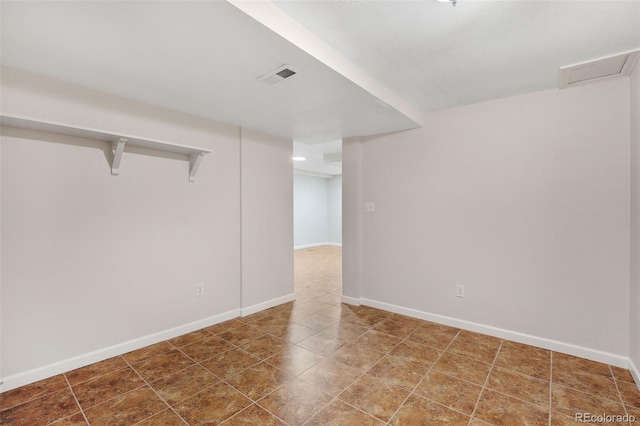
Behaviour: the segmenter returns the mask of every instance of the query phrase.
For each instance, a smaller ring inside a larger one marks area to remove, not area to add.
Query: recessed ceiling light
[[[457,0],[436,0],[436,1],[444,3],[450,3],[454,6],[456,6],[457,2]]]
[[[302,156],[296,156],[292,157],[292,160],[295,161],[305,161],[306,159],[306,157]]]

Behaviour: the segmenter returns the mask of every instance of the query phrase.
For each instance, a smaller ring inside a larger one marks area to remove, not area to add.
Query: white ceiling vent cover
[[[559,78],[558,85],[560,89],[574,86],[613,78],[624,77],[630,75],[640,53],[640,49],[636,49],[576,64],[561,67],[559,71]]]
[[[266,84],[271,85],[276,84],[299,73],[299,72],[292,67],[288,65],[282,65],[282,66],[258,78],[258,80]]]

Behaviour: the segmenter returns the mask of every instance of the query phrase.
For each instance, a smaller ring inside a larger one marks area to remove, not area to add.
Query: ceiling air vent
[[[292,67],[288,65],[284,65],[258,78],[258,80],[266,84],[272,85],[280,82],[299,73]]]
[[[613,78],[624,77],[630,75],[640,53],[640,49],[628,51],[576,64],[561,67],[559,71],[559,79],[558,84],[560,89],[574,86]]]

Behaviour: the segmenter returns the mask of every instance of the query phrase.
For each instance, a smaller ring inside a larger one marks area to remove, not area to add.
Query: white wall
[[[0,363],[4,389],[117,353],[199,325],[239,314],[243,303],[256,304],[287,295],[293,289],[291,239],[291,178],[290,143],[248,132],[243,140],[242,189],[239,129],[3,67],[2,72],[2,112],[104,129],[213,149],[202,161],[194,183],[188,183],[188,162],[179,156],[141,150],[124,152],[120,176],[110,176],[110,149],[106,143],[6,127],[2,127],[1,208],[1,322],[2,350]],[[269,260],[257,259],[255,253],[246,249],[244,266],[252,271],[241,269],[241,239],[268,252]],[[254,228],[258,218],[278,237],[262,243],[263,230]],[[267,166],[257,165],[255,159],[260,154],[277,161]],[[205,283],[205,296],[195,297],[195,283]],[[266,291],[252,279],[264,275],[264,285],[276,284]],[[247,274],[247,286],[242,290],[241,271]]]
[[[327,211],[328,233],[328,242],[335,244],[342,244],[342,176],[335,176],[327,180]]]
[[[294,193],[293,197],[294,205],[294,247],[301,247],[325,243],[329,241],[328,221],[328,187],[326,178],[304,175],[295,173],[294,176]]]
[[[293,210],[292,141],[269,136],[242,128],[242,148],[241,152],[242,168],[242,303],[244,315],[293,299]]]
[[[629,121],[629,81],[623,79],[559,91],[551,90],[429,114],[423,129],[362,139],[362,201],[375,201],[376,213],[365,213],[362,218],[362,295],[365,299],[515,332],[563,343],[584,348],[586,357],[600,351],[625,358],[629,352]],[[345,196],[356,188],[355,177],[344,170]],[[345,212],[353,216],[345,221],[345,228],[358,220],[352,205],[348,210],[345,197]],[[455,298],[456,284],[466,285],[466,298]],[[343,156],[353,156],[345,161],[356,162],[357,149],[345,149]],[[352,287],[347,282],[357,269],[345,272],[345,292]],[[345,264],[348,238],[345,232]]]
[[[631,168],[631,232],[630,285],[630,355],[635,368],[636,379],[640,385],[640,64],[636,64],[635,69],[630,79],[630,104]]]
[[[337,176],[326,178],[296,173],[294,177],[294,248],[300,248],[328,244],[342,245],[342,176]]]
[[[363,206],[362,193],[362,143],[360,138],[349,138],[343,140],[343,157],[342,193],[343,207],[342,211],[343,237],[342,257],[343,261],[343,294],[342,298],[345,303],[359,304],[362,297],[362,270],[363,266],[362,261]]]

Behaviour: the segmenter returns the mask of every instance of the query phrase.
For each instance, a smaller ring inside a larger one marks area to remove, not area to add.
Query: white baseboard
[[[320,242],[322,243],[317,243],[302,245],[294,246],[294,250],[297,250],[309,248],[324,246],[335,246],[342,247],[342,243],[324,242]]]
[[[422,311],[414,309],[363,298],[360,302],[364,305],[425,320],[492,336],[538,347],[616,366],[623,368],[629,368],[630,364],[630,358],[623,356],[594,349],[584,347],[572,344],[491,326]]]
[[[238,317],[241,312],[240,308],[159,332],[84,354],[3,378],[0,387],[0,392],[6,391],[82,367],[163,341]]]
[[[341,299],[342,303],[345,303],[350,305],[359,306],[362,304],[362,298],[356,298],[348,296],[342,295]]]
[[[640,371],[637,365],[636,365],[632,359],[631,360],[630,358],[628,367],[633,377],[637,387],[640,389]]]
[[[244,317],[278,305],[293,301],[295,300],[295,292],[287,295],[276,298],[257,304],[247,307],[241,309],[241,316]]]

